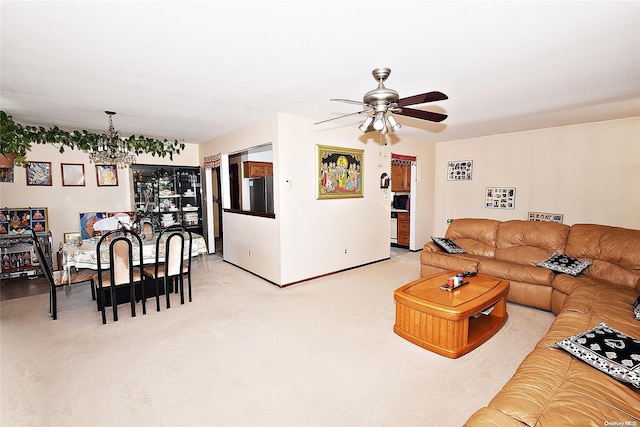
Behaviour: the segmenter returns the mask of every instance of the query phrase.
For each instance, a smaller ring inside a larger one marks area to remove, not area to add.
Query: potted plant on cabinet
[[[8,116],[4,111],[0,111],[1,130],[0,159],[0,167],[10,167],[15,164],[20,166],[26,163],[26,156],[31,147],[33,142],[31,137],[31,133],[21,125],[14,122],[11,116]]]

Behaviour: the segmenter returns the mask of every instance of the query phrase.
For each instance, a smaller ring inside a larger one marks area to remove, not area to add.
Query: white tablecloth
[[[62,252],[62,258],[63,268],[68,271],[71,267],[80,268],[98,269],[96,248],[99,239],[88,239],[82,241],[81,246],[71,245],[64,245]],[[202,258],[206,260],[208,251],[205,239],[200,235],[192,233],[192,257],[199,256],[199,260]],[[156,262],[156,239],[148,241],[143,241],[143,264],[152,264]],[[103,244],[101,252],[101,262],[102,268],[109,268],[108,244]],[[139,258],[138,251],[134,246],[134,265],[139,265]],[[161,242],[160,248],[161,254],[164,253],[164,244]],[[189,241],[185,238],[185,251]],[[159,259],[163,262],[163,256]],[[133,240],[136,244],[137,247],[137,240]]]

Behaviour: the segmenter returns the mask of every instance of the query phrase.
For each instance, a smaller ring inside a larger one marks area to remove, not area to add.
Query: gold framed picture
[[[318,145],[317,150],[317,199],[362,198],[363,194],[364,150]]]

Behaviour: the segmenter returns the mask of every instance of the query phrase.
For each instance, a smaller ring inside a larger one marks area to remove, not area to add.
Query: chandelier
[[[114,129],[112,117],[117,112],[109,111],[104,111],[108,116],[108,133],[101,135],[97,142],[97,146],[94,150],[89,152],[89,157],[90,161],[96,164],[100,164],[115,165],[119,168],[126,168],[131,166],[136,160],[135,154],[127,143],[120,137],[119,132]]]

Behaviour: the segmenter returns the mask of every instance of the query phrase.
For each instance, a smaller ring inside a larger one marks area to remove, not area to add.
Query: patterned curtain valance
[[[220,166],[221,153],[220,153],[210,156],[204,157],[203,162],[203,167],[206,168],[215,168]]]
[[[411,156],[403,155],[392,153],[391,156],[391,163],[394,164],[402,164],[409,165],[416,164],[416,158],[415,156]]]

